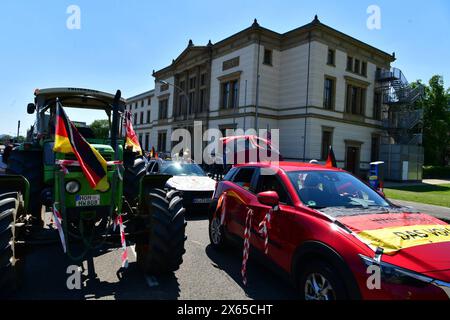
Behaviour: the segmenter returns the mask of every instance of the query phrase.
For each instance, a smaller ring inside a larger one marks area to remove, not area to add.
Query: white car
[[[148,172],[151,174],[167,174],[173,176],[167,181],[166,186],[169,188],[178,190],[182,193],[184,207],[189,211],[205,211],[209,208],[216,185],[216,181],[210,178],[198,164],[190,162],[155,159],[150,161],[148,168]]]

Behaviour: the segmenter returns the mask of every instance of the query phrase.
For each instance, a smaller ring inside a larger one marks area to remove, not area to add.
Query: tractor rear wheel
[[[0,289],[0,293],[5,294],[9,293],[17,288],[17,270],[18,266],[16,240],[17,236],[16,224],[20,210],[23,209],[23,203],[20,196],[17,192],[0,194]]]
[[[144,156],[140,156],[135,153],[129,152],[124,152],[124,166],[125,170],[123,178],[123,192],[126,199],[131,205],[135,205],[137,203],[138,199],[140,183],[139,182],[146,173],[148,162]]]
[[[170,273],[178,270],[183,261],[183,255],[185,252],[184,244],[186,239],[185,230],[187,223],[185,219],[185,210],[182,204],[182,199],[179,195],[178,191],[172,190],[156,189],[151,189],[147,198],[146,209],[146,231],[142,237],[136,242],[137,263],[147,274],[158,275]]]
[[[8,166],[6,170],[7,174],[23,175],[28,181],[30,185],[29,203],[29,207],[31,215],[40,221],[41,211],[42,206],[41,201],[41,193],[43,186],[43,171],[42,153],[37,151],[29,151],[13,150],[8,160]]]

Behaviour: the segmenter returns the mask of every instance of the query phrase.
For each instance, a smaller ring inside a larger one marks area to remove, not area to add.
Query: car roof
[[[279,161],[281,162],[256,162],[241,164],[236,165],[235,167],[260,167],[271,168],[275,170],[279,169],[283,170],[287,172],[296,171],[345,171],[341,169],[333,167],[327,167],[323,165],[300,162]]]

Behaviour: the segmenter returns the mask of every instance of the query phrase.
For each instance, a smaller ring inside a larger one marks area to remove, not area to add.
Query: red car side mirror
[[[266,191],[257,194],[257,198],[260,203],[271,207],[275,207],[279,205],[279,197],[276,191]]]

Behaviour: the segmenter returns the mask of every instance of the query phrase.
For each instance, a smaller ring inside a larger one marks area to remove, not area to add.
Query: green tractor
[[[121,236],[114,226],[119,215],[122,219],[128,244],[135,244],[136,261],[146,274],[159,275],[173,272],[181,266],[186,237],[185,230],[186,224],[182,199],[177,191],[165,189],[166,181],[172,176],[164,175],[148,175],[146,158],[125,148],[125,132],[124,127],[126,102],[120,96],[120,90],[114,95],[93,90],[72,88],[36,90],[34,103],[27,105],[28,114],[36,113],[36,121],[28,135],[26,142],[13,149],[8,157],[6,175],[0,175],[0,287],[13,284],[26,248],[30,245],[44,242],[47,238],[59,240],[57,229],[45,227],[45,213],[57,208],[61,218],[60,230],[63,235],[67,255],[75,262],[80,263],[87,260],[90,277],[95,276],[92,253],[106,244],[121,245]],[[79,166],[63,168],[58,164],[65,160],[77,160],[74,154],[55,153],[53,149],[55,138],[55,112],[57,102],[66,108],[77,108],[79,113],[87,109],[105,111],[108,118],[109,132],[107,136],[97,136],[89,126],[76,126],[85,139],[108,161],[107,175],[110,188],[102,192],[92,189]]]

